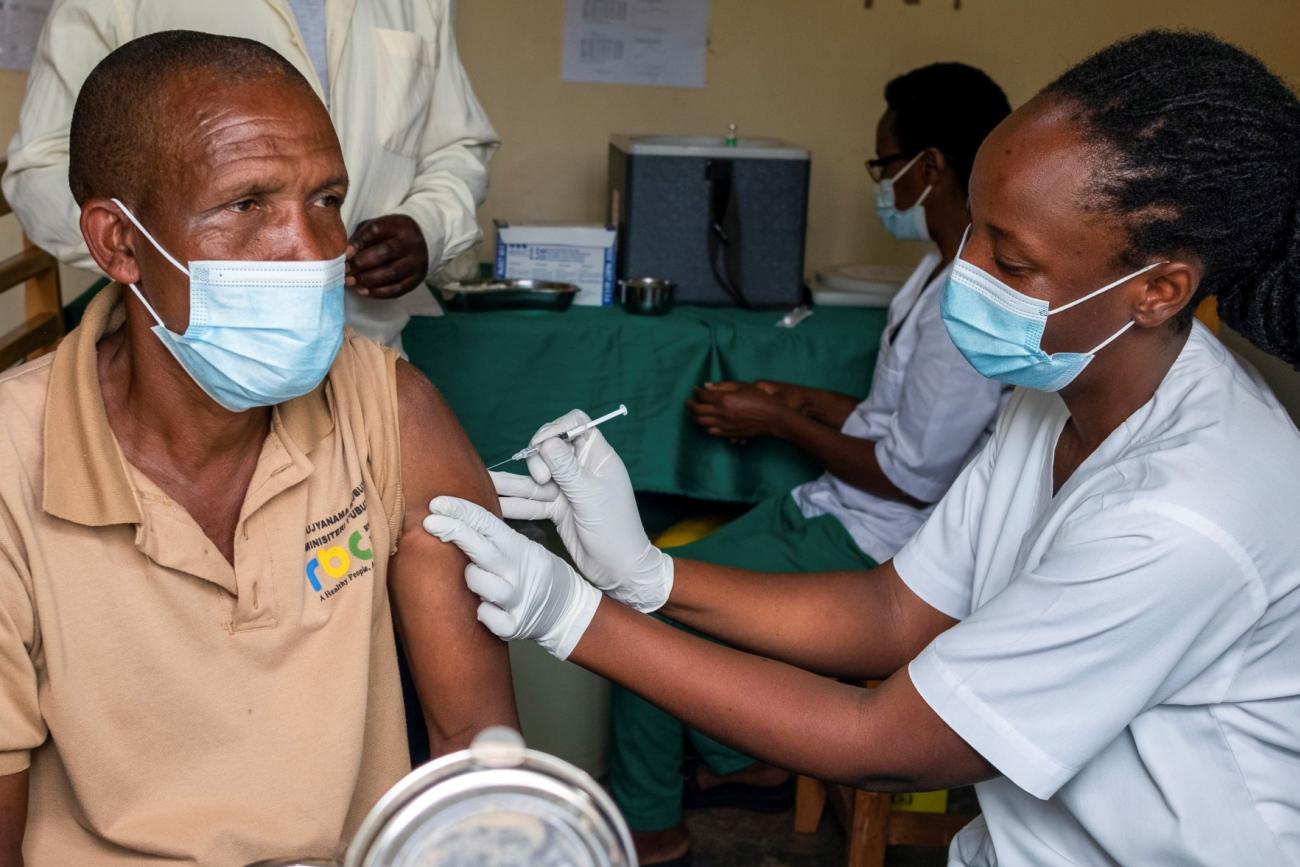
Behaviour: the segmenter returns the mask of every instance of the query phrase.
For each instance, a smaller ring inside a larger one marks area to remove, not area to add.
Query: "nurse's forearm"
[[[705,641],[604,599],[571,660],[628,688],[704,733],[761,759],[801,773],[880,791],[906,791],[972,783],[991,775],[987,763],[937,718],[915,691],[905,671],[898,673],[878,691],[850,686],[783,664]]]
[[[783,419],[775,435],[793,444],[813,457],[827,470],[850,485],[877,496],[919,507],[927,505],[902,491],[883,472],[876,457],[874,441],[848,436],[815,420],[791,413]]]
[[[790,574],[760,573],[674,558],[674,588],[661,614],[745,650],[827,675],[858,679],[887,677],[908,662],[937,635],[956,622],[926,604],[907,587],[889,562],[869,571]]]

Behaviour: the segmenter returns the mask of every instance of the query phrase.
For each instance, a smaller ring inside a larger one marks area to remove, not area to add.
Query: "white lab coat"
[[[872,441],[882,472],[901,490],[925,503],[937,502],[987,436],[1007,389],[975,372],[953,344],[940,317],[939,304],[951,265],[935,273],[942,258],[937,251],[927,254],[891,302],[869,394],[842,427],[843,434]],[[930,511],[863,491],[827,472],[818,479],[793,490],[792,495],[806,518],[830,513],[842,523],[865,553],[880,563],[894,555],[922,523]]]
[[[486,195],[488,161],[500,141],[472,91],[457,53],[448,0],[328,0],[325,11],[331,112],[352,183],[342,211],[349,233],[364,219],[390,214],[407,214],[419,224],[428,246],[431,273],[480,238],[475,209]],[[78,88],[96,64],[113,49],[138,36],[167,29],[188,29],[247,37],[265,43],[287,58],[320,93],[322,87],[290,7],[282,0],[57,0],[42,32],[16,134],[9,147],[9,168],[2,182],[5,194],[32,240],[71,266],[94,269],[79,230],[79,212],[68,187],[68,129]],[[397,301],[378,301],[348,293],[348,324],[383,343],[394,343],[409,316],[406,309],[427,307],[432,300],[419,289]]]
[[[1053,495],[1054,449],[1069,414],[1058,394],[1016,390],[992,437],[893,564],[916,595],[961,622],[938,637],[908,668],[913,684],[935,713],[1004,775],[976,786],[984,817],[957,836],[950,854],[952,865],[1027,867],[1047,864],[1272,867],[1300,863],[1300,487],[1300,435],[1264,383],[1197,322],[1182,352],[1151,400],[1121,424]]]

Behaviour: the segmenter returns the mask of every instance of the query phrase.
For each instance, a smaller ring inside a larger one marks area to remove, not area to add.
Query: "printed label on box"
[[[531,279],[570,283],[580,287],[574,303],[596,306],[613,304],[615,231],[597,226],[512,226],[502,223],[498,228],[496,274],[497,278]]]

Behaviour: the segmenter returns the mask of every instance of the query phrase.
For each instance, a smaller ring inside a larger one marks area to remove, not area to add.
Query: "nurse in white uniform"
[[[752,574],[670,558],[647,544],[621,463],[597,433],[571,445],[552,438],[530,470],[543,484],[533,499],[503,501],[506,515],[554,517],[582,575],[478,508],[451,498],[435,500],[425,527],[468,553],[467,582],[484,600],[478,617],[503,638],[528,638],[645,696],[720,740],[790,769],[886,792],[976,783],[983,814],[952,843],[955,865],[1300,865],[1300,434],[1261,380],[1190,316],[1197,300],[1215,294],[1222,319],[1262,349],[1294,365],[1300,362],[1300,104],[1283,83],[1249,55],[1206,35],[1154,31],[1117,44],[1074,67],[994,131],[980,151],[971,181],[971,228],[943,298],[943,317],[956,346],[984,375],[1018,386],[991,438],[914,538],[892,560],[869,572],[794,576]],[[750,652],[703,641],[637,613],[657,610]],[[888,678],[878,690],[857,689],[816,675]]]
[[[1011,111],[1004,92],[984,72],[961,63],[938,63],[912,70],[889,81],[883,90],[887,108],[876,125],[875,157],[866,166],[876,185],[876,213],[887,231],[898,239],[932,246],[891,303],[867,399],[790,383],[711,383],[699,388],[689,406],[698,424],[713,435],[736,440],[770,436],[788,441],[826,469],[818,479],[764,500],[706,538],[668,552],[671,556],[757,571],[808,572],[869,569],[888,559],[911,537],[987,437],[1007,389],[973,370],[951,341],[940,316],[940,297],[970,218],[967,207],[970,172],[981,142]],[[727,806],[780,812],[792,804],[794,787],[788,773],[716,742],[628,690],[615,686],[611,702],[609,782],[612,795],[630,825],[641,865],[674,865],[686,857],[690,842],[683,820],[684,806]],[[528,495],[535,485],[528,477],[495,476],[503,494]],[[688,784],[683,784],[684,746],[688,738],[701,760]]]

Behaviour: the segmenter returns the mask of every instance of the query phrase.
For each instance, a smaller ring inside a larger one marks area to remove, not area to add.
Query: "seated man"
[[[424,280],[480,240],[476,209],[487,194],[489,162],[500,141],[473,92],[456,47],[453,0],[371,0],[365,3],[318,0],[222,0],[214,3],[155,0],[45,0],[50,9],[30,71],[18,129],[9,147],[9,169],[3,180],[5,194],[31,240],[66,263],[82,268],[96,268],[79,229],[80,209],[68,191],[68,130],[76,96],[89,71],[112,50],[135,38],[164,30],[186,29],[250,38],[274,48],[301,72],[327,107],[340,140],[352,184],[341,215],[350,232],[345,280],[348,323],[359,333],[400,349],[400,334],[410,315],[437,307],[431,294],[422,290]]]
[[[335,855],[379,796],[409,769],[393,633],[394,614],[406,643],[436,755],[462,747],[487,724],[517,725],[505,647],[475,621],[476,598],[462,585],[462,554],[419,531],[425,503],[436,493],[457,492],[486,504],[496,502],[487,476],[454,418],[431,384],[390,350],[343,331],[346,168],[326,109],[294,67],[259,42],[187,31],[165,31],[127,43],[106,57],[85,81],[71,123],[69,178],[90,253],[116,282],[98,296],[55,354],[0,376],[0,676],[0,865],[35,867],[161,864],[241,865],[270,857]]]
[[[934,245],[892,301],[867,400],[787,383],[711,383],[699,388],[688,406],[698,424],[713,435],[741,441],[762,436],[783,438],[815,458],[827,471],[819,479],[764,502],[714,534],[673,553],[685,558],[759,571],[800,572],[867,569],[887,560],[909,539],[987,436],[1004,394],[1002,386],[977,374],[951,343],[940,316],[940,297],[969,221],[967,185],[977,150],[988,133],[1011,112],[1005,94],[985,73],[964,64],[940,63],[914,70],[887,83],[884,94],[887,108],[876,126],[876,157],[866,165],[877,185],[876,211],[886,229],[899,240],[930,241]],[[681,821],[683,725],[629,691],[614,688],[611,788],[635,831],[643,864],[669,863],[685,855],[688,843]],[[695,732],[689,734],[704,761],[686,788],[687,804],[782,809],[791,798],[786,772],[762,765]]]

